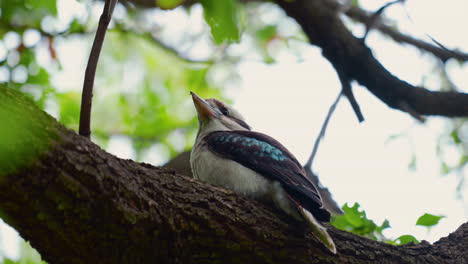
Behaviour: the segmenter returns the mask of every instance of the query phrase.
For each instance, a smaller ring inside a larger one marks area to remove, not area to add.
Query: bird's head
[[[191,92],[192,98],[196,109],[198,114],[199,126],[199,133],[207,133],[215,131],[226,130],[250,130],[250,126],[245,122],[241,114],[236,110],[222,102],[216,99],[208,99],[204,100],[193,92]]]

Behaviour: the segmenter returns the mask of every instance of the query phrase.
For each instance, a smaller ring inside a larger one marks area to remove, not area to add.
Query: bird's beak
[[[214,117],[217,117],[218,115],[216,111],[203,99],[193,92],[189,92],[192,96],[193,101],[198,114],[198,117],[200,121],[208,120]]]

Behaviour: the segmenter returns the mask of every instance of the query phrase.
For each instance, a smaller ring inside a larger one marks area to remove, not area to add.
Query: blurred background
[[[209,22],[209,15],[200,4],[166,10],[139,7],[127,2],[119,3],[116,7],[99,62],[93,100],[92,127],[92,141],[117,156],[161,166],[178,154],[191,149],[197,131],[197,122],[189,91],[193,91],[204,97],[213,97],[227,101],[242,113],[254,130],[273,136],[293,152],[303,164],[308,159],[327,112],[341,89],[336,73],[319,49],[309,45],[306,37],[293,19],[287,17],[282,10],[272,3],[256,3],[240,4],[233,0],[227,0],[226,8],[234,9],[239,26],[233,29],[227,24],[221,24],[222,30],[237,37],[230,43],[221,43]],[[423,125],[405,113],[390,109],[365,89],[354,83],[354,92],[367,121],[359,124],[347,100],[342,100],[332,118],[313,165],[313,170],[347,214],[334,220],[334,226],[394,244],[425,240],[433,242],[453,231],[468,219],[467,189],[464,184],[468,173],[468,124],[465,119],[429,117]],[[70,129],[78,130],[79,112],[84,72],[103,3],[89,0],[0,0],[0,84],[27,94],[43,109]],[[371,30],[366,42],[383,65],[402,80],[434,90],[450,90],[468,92],[468,63],[453,59],[443,64],[437,58],[410,45],[397,43],[377,30]],[[468,51],[468,37],[466,33],[468,2],[461,0],[435,1],[409,1],[386,8],[383,17],[394,29],[429,42],[433,38],[451,49]],[[40,256],[10,227],[2,222],[0,226],[0,263],[40,263]],[[390,1],[362,0],[351,2],[356,7],[374,12]],[[365,26],[343,15],[343,20],[358,38],[365,33]]]

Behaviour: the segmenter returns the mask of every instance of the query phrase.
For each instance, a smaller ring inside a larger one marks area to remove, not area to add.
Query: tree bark
[[[52,264],[57,263],[377,263],[467,263],[468,223],[464,224],[453,233],[432,245],[426,242],[417,245],[395,246],[374,241],[327,226],[337,246],[338,254],[333,256],[312,236],[304,223],[299,223],[269,206],[237,195],[230,191],[208,185],[166,169],[115,157],[75,132],[65,128],[17,92],[0,87],[0,119],[4,126],[0,134],[0,215],[39,251],[45,260]]]

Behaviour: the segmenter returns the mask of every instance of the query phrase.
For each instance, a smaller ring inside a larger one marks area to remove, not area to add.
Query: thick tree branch
[[[468,223],[461,226],[457,231],[433,244],[423,243],[418,245],[396,246],[377,242],[329,227],[338,249],[338,255],[331,255],[308,233],[306,224],[298,223],[269,206],[239,196],[229,191],[211,186],[151,165],[120,159],[104,151],[87,139],[65,128],[15,91],[1,88],[0,93],[0,116],[6,126],[0,139],[0,202],[0,212],[3,219],[18,230],[42,255],[50,263],[356,263],[462,263],[466,256],[465,246],[468,242]]]
[[[464,93],[430,91],[421,87],[416,87],[395,77],[378,62],[368,47],[360,40],[353,36],[345,26],[339,17],[335,6],[329,1],[320,0],[314,1],[301,0],[291,1],[284,1],[278,0],[277,2],[286,12],[290,16],[298,22],[308,37],[311,44],[321,47],[323,55],[330,61],[337,71],[345,73],[347,77],[357,81],[390,107],[404,111],[401,106],[406,105],[419,115],[439,115],[451,117],[460,116],[468,116],[468,94]]]
[[[411,109],[413,116],[436,115],[451,117],[468,116],[468,93],[430,91],[422,87],[417,87],[397,78],[384,68],[374,56],[369,48],[359,39],[353,36],[343,23],[339,17],[339,8],[334,1],[322,0],[307,1],[303,0],[293,1],[277,0],[276,2],[285,10],[287,14],[296,20],[309,38],[310,43],[323,48],[323,54],[333,65],[337,71],[342,71],[351,79],[357,81],[390,107],[406,112],[406,109]],[[466,54],[454,51],[443,51],[439,47],[423,45],[415,42],[414,43],[438,56],[443,60],[450,58],[465,59]],[[155,1],[143,0],[128,0],[143,6],[150,7],[156,6]],[[364,17],[354,9],[347,11],[357,18],[358,13],[360,18],[367,21],[371,15]],[[402,34],[397,37],[411,43],[410,37],[406,38]],[[183,1],[182,4],[187,5],[193,4],[194,1]]]
[[[444,62],[452,58],[462,61],[468,61],[468,54],[457,50],[448,50],[424,41],[402,33],[388,25],[384,23],[372,23],[371,20],[377,17],[373,13],[351,5],[346,7],[346,8],[344,13],[349,17],[366,25],[372,24],[372,28],[375,28],[392,38],[395,41],[399,43],[406,43],[428,52],[439,58]],[[157,7],[157,1],[149,0],[126,0],[143,7]],[[180,3],[187,6],[194,4],[195,0],[186,0]],[[265,0],[242,0],[242,2],[265,2]],[[335,8],[339,9],[338,3],[335,4]]]
[[[88,138],[90,137],[91,132],[90,128],[91,120],[91,114],[93,90],[95,76],[97,65],[104,40],[106,32],[112,16],[113,11],[118,0],[106,0],[99,22],[98,26],[86,69],[83,87],[81,106],[80,115],[79,130],[79,134]]]

